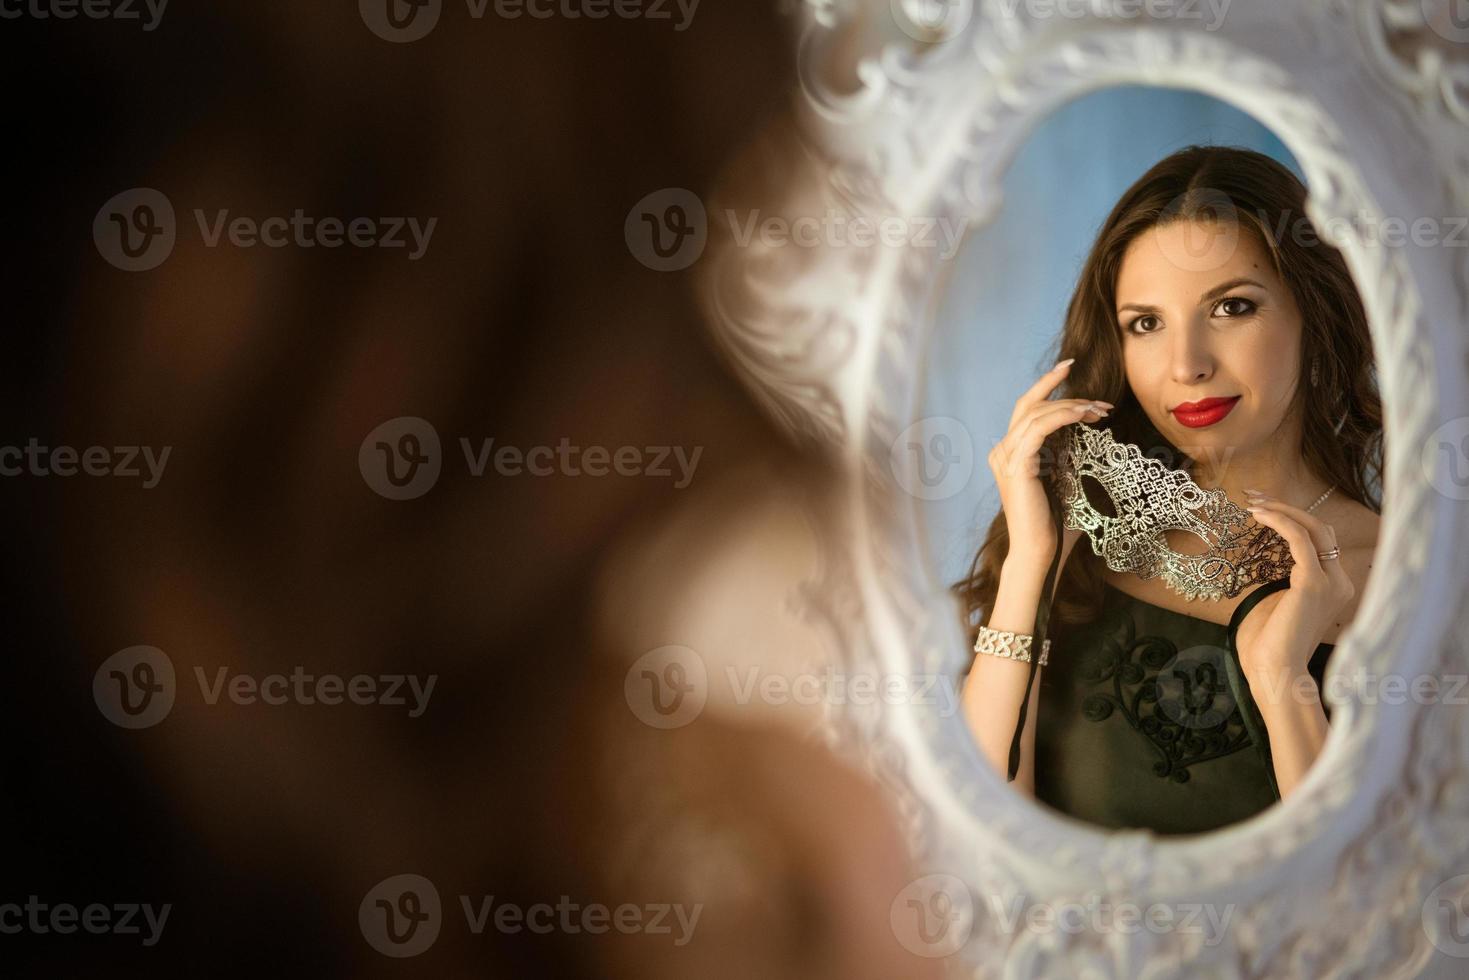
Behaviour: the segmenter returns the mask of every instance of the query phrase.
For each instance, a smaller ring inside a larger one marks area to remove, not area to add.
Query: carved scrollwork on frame
[[[1012,792],[982,762],[960,717],[924,710],[836,711],[826,733],[892,787],[920,869],[959,877],[984,899],[955,958],[978,976],[1415,976],[1447,943],[1425,902],[1469,895],[1469,816],[1469,722],[1462,707],[1441,701],[1394,711],[1349,696],[1332,702],[1332,732],[1325,751],[1289,801],[1239,825],[1191,840],[1167,840],[1142,832],[1105,833],[1060,818]],[[1216,30],[1150,13],[1159,4],[1076,4],[1083,17],[1037,17],[1026,2],[974,2],[956,32],[930,44],[904,29],[873,31],[924,4],[898,0],[808,0],[791,32],[804,60],[782,213],[947,218],[978,227],[999,209],[999,178],[1034,124],[1060,103],[1111,84],[1152,84],[1198,89],[1247,111],[1283,139],[1304,170],[1316,227],[1350,229],[1364,215],[1469,215],[1469,41],[1434,19],[1438,0],[1234,0]],[[914,418],[930,316],[943,271],[932,250],[822,247],[771,254],[732,242],[727,227],[702,283],[715,337],[737,371],[787,429],[828,448],[850,476],[839,513],[822,515],[824,571],[801,595],[807,614],[829,624],[848,672],[959,674],[969,651],[953,602],[925,565],[915,511],[889,447]],[[1327,674],[1459,676],[1469,671],[1469,579],[1452,546],[1469,536],[1469,501],[1447,498],[1441,460],[1425,451],[1448,420],[1469,415],[1469,249],[1369,246],[1344,230],[1330,240],[1344,251],[1368,312],[1385,406],[1386,495],[1377,566],[1391,573],[1372,579]],[[1235,912],[1216,943],[1186,931],[1016,931],[988,902],[1076,902],[1099,890],[1116,902],[1201,902]],[[834,35],[860,24],[878,39],[844,90],[826,85]]]

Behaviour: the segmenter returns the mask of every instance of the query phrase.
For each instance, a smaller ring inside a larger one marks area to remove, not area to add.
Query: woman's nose
[[[1170,351],[1172,376],[1175,382],[1181,384],[1192,384],[1208,378],[1213,371],[1213,358],[1203,330],[1197,325],[1191,324],[1184,329],[1174,331],[1173,343]]]

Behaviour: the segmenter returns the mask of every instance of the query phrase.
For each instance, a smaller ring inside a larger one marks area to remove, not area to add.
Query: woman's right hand
[[[989,464],[997,484],[1009,536],[1009,552],[1005,563],[1022,563],[1028,568],[1038,568],[1043,575],[1053,559],[1057,545],[1055,529],[1040,472],[1039,450],[1047,436],[1064,426],[1081,420],[1096,421],[1110,413],[1105,410],[1116,407],[1105,401],[1074,398],[1050,400],[1049,395],[1060,385],[1075,358],[1057,364],[1017,400],[1006,435],[989,453]],[[1066,532],[1078,536],[1082,532]]]

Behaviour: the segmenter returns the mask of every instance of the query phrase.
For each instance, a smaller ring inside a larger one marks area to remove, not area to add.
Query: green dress
[[[1207,832],[1242,821],[1280,799],[1270,755],[1268,735],[1240,669],[1232,641],[1238,627],[1255,603],[1290,584],[1284,578],[1256,588],[1239,603],[1228,627],[1146,603],[1104,582],[1102,613],[1093,623],[1053,628],[1048,665],[1040,670],[1035,759],[1036,796],[1041,802],[1078,819],[1109,828],[1145,828],[1164,835]],[[1322,643],[1309,659],[1308,670],[1320,689],[1333,645]]]

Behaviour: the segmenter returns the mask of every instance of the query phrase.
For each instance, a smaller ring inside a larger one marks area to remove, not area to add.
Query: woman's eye
[[[1234,317],[1247,315],[1255,310],[1256,305],[1249,300],[1239,297],[1228,297],[1219,301],[1216,307],[1216,315],[1222,315],[1228,317]]]
[[[1147,333],[1156,332],[1154,326],[1157,322],[1156,316],[1150,314],[1146,314],[1136,318],[1129,323],[1127,328],[1130,333]]]

